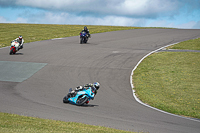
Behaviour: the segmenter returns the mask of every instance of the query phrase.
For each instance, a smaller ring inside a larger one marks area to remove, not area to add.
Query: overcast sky
[[[46,24],[70,24],[93,25],[101,25],[124,26],[151,27],[170,27],[174,28],[195,29],[200,29],[200,0],[0,0],[0,23],[23,23]]]

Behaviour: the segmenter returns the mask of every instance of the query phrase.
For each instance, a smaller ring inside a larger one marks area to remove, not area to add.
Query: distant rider
[[[23,37],[20,35],[19,37],[12,41],[17,41],[19,43],[19,47],[17,48],[16,49],[16,50],[23,49],[23,45],[24,41]]]
[[[90,38],[90,34],[88,29],[85,25],[84,28],[82,31],[82,32],[86,32],[88,38],[89,36]]]
[[[84,89],[88,89],[90,86],[92,88],[92,92],[93,90],[95,95],[97,94],[97,90],[100,88],[100,84],[97,82],[93,83],[94,84],[90,83],[89,83],[83,86],[79,86],[77,87],[68,94],[68,97],[74,97],[76,94],[76,92],[81,91]]]

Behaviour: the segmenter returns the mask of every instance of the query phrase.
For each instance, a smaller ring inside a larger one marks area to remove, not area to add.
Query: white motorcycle
[[[10,51],[10,55],[13,54],[15,54],[19,49],[19,44],[20,46],[19,42],[18,42],[15,40],[11,42]]]

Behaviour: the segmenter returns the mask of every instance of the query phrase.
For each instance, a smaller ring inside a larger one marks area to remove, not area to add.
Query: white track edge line
[[[178,117],[194,121],[199,122],[200,122],[200,121],[195,119],[181,116],[167,112],[156,108],[146,104],[139,100],[139,97],[138,99],[135,93],[134,86],[132,81],[132,77],[134,72],[138,66],[145,58],[154,53],[160,50],[169,46],[174,45],[178,43],[180,42],[178,42],[176,43],[170,44],[160,48],[151,52],[143,57],[137,64],[134,68],[131,73],[130,79],[130,83],[132,88],[133,96],[137,102],[145,106],[158,111],[163,113]]]
[[[55,39],[50,39],[53,40],[59,40],[64,38],[53,38]]]

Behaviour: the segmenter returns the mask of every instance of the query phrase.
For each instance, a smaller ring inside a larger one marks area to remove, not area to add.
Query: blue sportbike
[[[80,106],[84,104],[88,104],[91,99],[93,100],[95,96],[95,90],[91,87],[86,87],[88,88],[84,88],[80,90],[76,91],[74,92],[76,93],[70,93],[72,92],[72,88],[69,89],[69,93],[63,98],[63,103],[69,103],[74,104]]]
[[[80,34],[80,44],[85,43],[87,43],[88,39],[88,35],[86,34],[87,33],[82,31]]]

